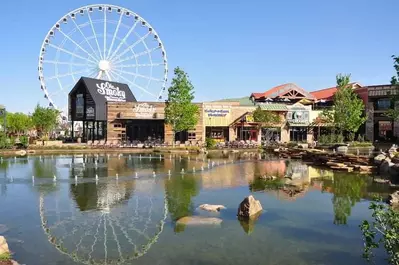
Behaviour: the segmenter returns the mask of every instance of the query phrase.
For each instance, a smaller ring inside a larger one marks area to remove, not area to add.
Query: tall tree
[[[165,120],[167,124],[171,125],[173,133],[173,144],[175,141],[175,135],[176,133],[188,130],[193,129],[198,122],[199,116],[199,107],[191,102],[194,98],[194,88],[189,79],[187,74],[181,69],[178,66],[174,71],[175,76],[172,80],[172,83],[168,90],[168,98],[166,102],[165,113]]]
[[[32,115],[32,120],[33,124],[40,133],[47,136],[50,131],[54,129],[55,129],[58,124],[59,116],[59,111],[52,108],[47,108],[37,105]]]
[[[334,95],[334,100],[333,111],[327,110],[324,111],[322,116],[326,118],[328,122],[333,123],[340,133],[347,132],[356,132],[362,124],[366,121],[366,117],[364,115],[364,106],[363,102],[357,95],[353,90],[350,83],[350,75],[344,75],[340,74],[336,76],[337,86],[337,91]]]

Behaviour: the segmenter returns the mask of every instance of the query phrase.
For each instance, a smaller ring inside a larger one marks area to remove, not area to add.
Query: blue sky
[[[170,0],[123,1],[109,0],[106,3],[119,5],[137,12],[154,26],[164,43],[168,56],[170,69],[179,66],[188,72],[196,90],[196,101],[214,100],[222,98],[247,96],[252,92],[262,92],[282,83],[293,82],[309,91],[334,86],[336,73],[352,73],[352,80],[367,85],[388,83],[393,73],[391,54],[399,54],[399,36],[397,32],[397,11],[399,7],[399,0],[337,0],[331,1],[309,0],[282,0],[278,1],[250,0],[243,1],[211,0],[196,1]],[[0,33],[2,37],[0,53],[2,61],[0,95],[0,104],[6,105],[9,110],[29,112],[38,102],[45,104],[39,85],[37,70],[37,60],[42,41],[50,27],[67,12],[84,5],[98,3],[93,1],[70,0],[66,1],[31,0],[11,1],[2,2],[3,11],[0,20]]]

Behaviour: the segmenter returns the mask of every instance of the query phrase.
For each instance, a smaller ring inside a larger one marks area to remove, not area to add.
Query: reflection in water
[[[160,262],[166,265],[183,263],[226,264],[263,264],[337,264],[345,253],[354,254],[350,264],[362,264],[361,256],[356,245],[360,238],[359,230],[348,221],[351,214],[357,219],[368,218],[367,206],[356,203],[362,198],[368,198],[371,192],[379,193],[383,189],[367,181],[368,177],[322,170],[305,165],[298,161],[287,161],[274,158],[263,160],[252,156],[252,161],[247,160],[225,165],[223,161],[232,161],[223,157],[211,159],[217,166],[208,170],[208,161],[196,158],[165,156],[113,155],[97,155],[56,156],[44,158],[32,157],[20,162],[11,158],[0,163],[0,181],[7,176],[14,176],[14,183],[2,182],[2,189],[7,188],[7,193],[0,200],[2,223],[24,228],[18,236],[26,242],[17,252],[23,263],[28,263],[49,264],[55,259],[61,264],[70,264],[73,260],[80,264],[156,264]],[[256,192],[255,197],[261,201],[265,210],[264,217],[237,221],[236,208],[240,200],[250,192]],[[194,215],[219,217],[223,222],[221,228],[197,227],[176,235],[183,227],[173,226],[180,217]],[[194,206],[205,203],[219,203],[225,205],[227,209],[217,213],[194,211]],[[35,207],[39,199],[40,224],[36,218],[17,218],[23,215],[36,214]],[[344,229],[331,225],[331,202],[333,206],[335,224],[350,224]],[[44,233],[55,248],[51,250],[39,235]],[[261,180],[260,176],[275,176],[275,180],[269,181]],[[33,188],[31,178],[32,174],[38,179]],[[319,253],[327,253],[328,259],[320,259]],[[163,226],[168,216],[172,225]],[[194,166],[197,170],[195,174],[189,172]],[[243,230],[252,235],[243,237]],[[179,174],[182,168],[186,169],[186,174]],[[52,175],[57,175],[57,181],[53,182]],[[33,250],[29,249],[30,244],[35,245]],[[133,176],[138,172],[138,180]],[[94,178],[98,174],[99,182]],[[156,171],[156,178],[151,173]],[[301,195],[305,198],[297,200]],[[58,251],[66,255],[60,256]],[[141,257],[140,261],[133,260]]]
[[[43,229],[49,240],[60,252],[68,256],[77,262],[85,264],[124,264],[130,260],[143,256],[158,239],[162,232],[167,214],[166,201],[162,192],[157,189],[157,181],[153,179],[125,181],[121,183],[115,182],[98,184],[94,183],[88,183],[70,186],[72,197],[76,202],[77,206],[72,203],[68,192],[62,189],[56,193],[40,195],[40,215]]]
[[[169,211],[173,221],[177,221],[179,219],[183,217],[192,215],[194,210],[192,202],[192,198],[198,194],[199,189],[198,184],[194,176],[188,175],[183,177],[175,176],[165,181],[166,196],[168,204],[168,211]]]
[[[259,218],[262,213],[260,212],[254,215],[249,218],[244,218],[239,216],[238,218],[239,222],[245,233],[249,235],[252,234],[255,228],[256,222],[257,222]]]
[[[351,208],[358,202],[366,195],[367,184],[366,180],[368,179],[364,175],[335,173],[333,179],[327,179],[323,180],[323,191],[328,191],[334,194],[332,199],[334,211],[334,224],[341,225],[347,223],[347,219],[351,214]]]

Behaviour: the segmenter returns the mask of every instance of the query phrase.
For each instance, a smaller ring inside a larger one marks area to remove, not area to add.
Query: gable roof
[[[332,100],[333,98],[333,96],[336,92],[338,90],[337,87],[329,87],[331,88],[327,88],[311,92],[310,93],[318,100]],[[348,84],[351,85],[353,89],[360,88],[361,86],[359,83],[355,82]]]
[[[69,93],[69,100],[71,100],[72,95],[76,97],[75,93],[80,89],[83,88],[89,93],[91,97],[94,102],[94,106],[92,106],[92,102],[88,107],[93,107],[95,111],[95,120],[106,120],[106,103],[111,101],[115,102],[138,102],[127,84],[120,83],[104,80],[96,79],[85,77],[81,77]]]
[[[314,99],[315,99],[313,95],[307,92],[303,89],[293,83],[286,83],[288,84],[283,84],[272,88],[265,92],[261,93],[253,93],[250,95],[256,99],[265,98],[269,97],[270,98],[285,97],[289,97],[284,95],[288,93],[288,92],[293,91],[303,95],[303,98]]]
[[[72,94],[79,86],[83,84],[85,86],[92,97],[96,104],[104,104],[108,101],[131,102],[135,102],[137,101],[127,84],[114,82],[110,81],[91,78],[85,77],[81,77],[69,94]]]

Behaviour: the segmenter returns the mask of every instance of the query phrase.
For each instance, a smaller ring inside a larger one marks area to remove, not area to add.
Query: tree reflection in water
[[[343,225],[347,224],[347,219],[351,214],[351,210],[354,205],[361,200],[361,198],[365,196],[367,189],[367,177],[363,175],[355,174],[347,174],[335,172],[333,179],[325,179],[323,182],[323,191],[328,191],[333,193],[332,204],[333,202],[334,216],[334,224],[339,225]]]
[[[56,162],[54,159],[41,159],[40,157],[36,157],[33,162],[32,165],[32,174],[35,178],[42,179],[52,179],[53,177],[58,175],[57,167]],[[56,183],[43,183],[34,187],[41,193],[45,195],[53,192],[58,190],[58,187],[54,184]]]
[[[170,214],[173,221],[176,221],[181,218],[187,216],[192,215],[194,209],[192,201],[192,198],[197,195],[199,190],[198,183],[194,176],[188,175],[184,175],[184,177],[176,176],[170,178],[170,180],[166,180],[165,182],[166,196],[168,204],[168,210]]]

